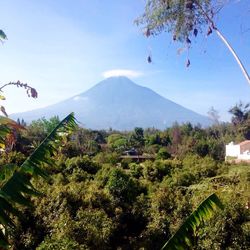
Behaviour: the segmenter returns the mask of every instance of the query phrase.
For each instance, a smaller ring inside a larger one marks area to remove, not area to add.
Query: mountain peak
[[[153,127],[163,129],[170,126],[175,122],[181,123],[190,122],[194,124],[208,125],[210,122],[208,118],[198,114],[175,103],[161,96],[150,89],[136,84],[128,78],[124,76],[106,78],[87,91],[81,94],[46,108],[14,115],[13,118],[24,118],[26,122],[43,117],[48,118],[57,115],[62,118],[72,111],[75,112],[77,118],[85,127],[95,129],[106,129],[111,128],[121,130],[129,130],[135,127],[144,127],[142,128]]]
[[[130,85],[134,85],[139,86],[127,77],[125,76],[112,76],[114,77],[110,77],[103,80],[94,86],[103,85],[124,85],[122,86]]]

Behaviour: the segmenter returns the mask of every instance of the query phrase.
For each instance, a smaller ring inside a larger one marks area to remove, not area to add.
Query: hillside
[[[150,89],[136,84],[126,77],[112,77],[102,81],[87,91],[78,95],[56,104],[44,108],[22,113],[15,114],[11,115],[13,119],[22,118],[28,122],[42,117],[49,118],[55,115],[62,117],[73,111],[78,119],[85,127],[95,129],[106,129],[110,128],[122,130],[129,130],[135,127],[153,127],[163,129],[170,126],[175,122],[181,123],[190,122],[194,124],[200,123],[201,125],[205,126],[210,124],[210,120],[206,117],[196,113],[161,96]]]

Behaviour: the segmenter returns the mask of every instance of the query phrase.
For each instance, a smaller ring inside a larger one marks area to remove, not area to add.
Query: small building
[[[234,142],[230,142],[227,146],[226,144],[226,149],[225,160],[236,160],[240,161],[243,160],[250,161],[250,140],[246,140],[238,144],[234,144]]]
[[[122,153],[123,155],[132,156],[138,156],[139,155],[138,151],[134,148],[130,148],[132,149],[127,150]]]

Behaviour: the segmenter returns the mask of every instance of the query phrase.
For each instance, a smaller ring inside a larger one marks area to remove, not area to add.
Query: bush
[[[11,164],[9,163],[14,164],[15,164],[19,166],[24,162],[27,157],[22,153],[20,152],[12,151],[14,152],[5,153],[1,154],[0,163],[0,165]]]
[[[109,178],[106,187],[111,194],[117,199],[121,201],[130,203],[133,202],[140,191],[138,184],[134,181],[123,171],[121,169],[115,168],[109,173]]]
[[[121,163],[121,167],[124,169],[128,169],[129,165],[132,163],[132,159],[130,158],[126,158],[122,159]]]
[[[167,159],[171,158],[171,155],[166,148],[162,148],[158,151],[157,155],[157,159]]]
[[[80,245],[75,241],[71,239],[67,238],[57,239],[47,237],[36,249],[39,250],[77,250],[85,250],[90,249],[85,245]]]
[[[90,160],[91,159],[87,156],[82,156],[84,157],[77,156],[79,157],[74,157],[66,160],[66,167],[65,172],[72,174],[74,170],[75,172],[77,168],[84,171],[92,175],[97,173],[97,172],[100,168],[100,166],[96,163]]]
[[[117,153],[115,152],[111,153],[101,152],[97,154],[93,159],[93,161],[98,162],[96,163],[102,164],[109,163],[113,165],[117,164],[120,160],[120,155]]]
[[[149,161],[147,161],[143,163],[143,175],[145,179],[152,181],[162,181],[162,180],[166,175],[170,174],[171,169],[169,165],[170,164],[165,164],[165,162],[161,160],[157,160],[153,162]]]
[[[134,163],[132,163],[130,164],[129,165],[130,172],[131,176],[132,176],[138,179],[139,178],[142,176],[143,168],[140,164]]]

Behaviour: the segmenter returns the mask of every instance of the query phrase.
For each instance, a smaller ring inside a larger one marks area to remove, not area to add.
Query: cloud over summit
[[[144,72],[132,70],[126,69],[112,69],[114,70],[109,70],[102,73],[104,74],[102,74],[104,78],[114,77],[121,76],[125,76],[129,78],[134,78],[139,77],[145,74],[142,73]]]

